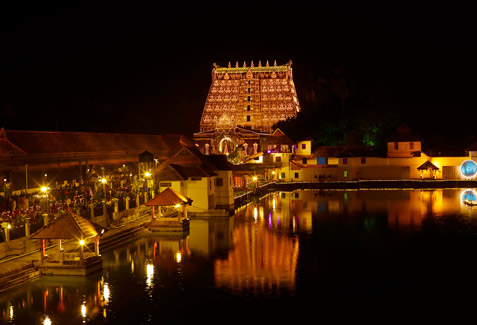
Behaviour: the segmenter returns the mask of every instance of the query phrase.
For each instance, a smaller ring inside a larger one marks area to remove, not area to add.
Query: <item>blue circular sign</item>
[[[477,164],[475,161],[471,160],[465,160],[461,165],[460,170],[461,168],[461,172],[464,177],[470,177],[468,178],[475,176],[477,173]]]
[[[462,199],[462,201],[475,202],[477,201],[477,192],[471,189],[466,189],[468,190],[463,191],[461,195]]]

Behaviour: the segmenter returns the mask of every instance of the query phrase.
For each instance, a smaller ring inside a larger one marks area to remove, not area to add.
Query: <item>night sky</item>
[[[477,73],[474,12],[463,2],[416,4],[410,1],[373,3],[360,1],[353,5],[334,6],[331,2],[316,2],[312,5],[295,1],[254,2],[238,1],[233,3],[179,2],[168,7],[110,4],[40,6],[32,7],[10,5],[1,7],[0,38],[0,127],[21,130],[91,131],[158,134],[175,133],[190,135],[199,130],[199,122],[210,84],[213,62],[223,66],[228,63],[258,61],[282,64],[292,60],[298,96],[303,108],[308,104],[303,95],[310,82],[339,66],[346,68],[357,84],[369,85],[376,88],[383,103],[399,111],[404,121],[426,136],[445,134],[463,136],[473,135],[476,107]]]

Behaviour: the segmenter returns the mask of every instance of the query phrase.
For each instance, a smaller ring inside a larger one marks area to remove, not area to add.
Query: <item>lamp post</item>
[[[101,180],[101,181],[103,188],[103,199],[106,200],[106,185],[107,181],[106,178],[103,177]]]
[[[41,188],[41,192],[43,193],[42,197],[45,197],[46,195],[46,202],[44,204],[44,212],[47,213],[48,211],[48,187],[46,186],[42,186]]]

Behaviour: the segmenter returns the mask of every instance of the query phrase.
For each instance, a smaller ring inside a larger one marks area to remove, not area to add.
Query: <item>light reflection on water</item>
[[[335,298],[364,297],[419,297],[439,287],[446,292],[464,284],[459,281],[445,282],[436,275],[436,268],[454,276],[450,263],[458,267],[470,266],[462,261],[467,251],[458,246],[476,244],[473,236],[477,231],[474,208],[463,203],[463,190],[438,189],[434,190],[389,190],[385,191],[363,190],[359,191],[317,190],[272,193],[258,202],[251,203],[237,210],[235,217],[228,219],[192,219],[189,234],[174,236],[153,235],[133,241],[103,254],[103,271],[87,277],[46,276],[0,294],[1,323],[18,324],[63,324],[140,323],[202,319],[200,311],[207,310],[217,316],[220,310],[229,317],[237,307],[255,310],[271,303],[276,308],[281,306],[282,300],[288,307],[307,306],[316,302],[331,301]],[[460,254],[455,254],[454,248],[459,249]],[[471,288],[474,282],[465,282]]]

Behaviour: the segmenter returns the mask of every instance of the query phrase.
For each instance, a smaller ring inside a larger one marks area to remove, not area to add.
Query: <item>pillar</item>
[[[137,195],[136,198],[136,207],[139,207],[140,203],[139,195]]]
[[[89,204],[90,213],[90,217],[92,221],[93,220],[95,216],[94,215],[94,206],[93,204]]]
[[[155,218],[155,207],[153,206],[151,206],[152,210],[151,219],[151,225],[154,224]]]
[[[49,218],[48,213],[47,215],[46,213],[42,215],[43,217],[44,226],[46,227],[48,224]]]
[[[41,246],[40,250],[41,260],[42,264],[43,264],[45,257],[46,253],[45,255],[45,239],[41,239]]]
[[[106,227],[109,227],[110,226],[110,222],[108,214],[107,215],[106,202],[104,201],[102,201],[103,213],[104,218],[105,216],[106,223]]]
[[[5,241],[8,242],[10,241],[10,231],[11,227],[9,223],[6,228],[5,226]]]
[[[62,241],[63,240],[59,239],[58,246],[58,252],[59,260],[60,260],[64,259],[62,257]]]
[[[25,218],[25,236],[28,237],[30,236],[30,224],[29,222],[30,218]]]
[[[80,245],[80,265],[83,266],[84,264],[83,249],[83,245]]]
[[[114,212],[117,213],[119,212],[118,199],[116,198],[113,199],[114,205]]]
[[[126,198],[126,210],[129,210],[129,202],[130,198],[128,195]]]
[[[96,256],[97,256],[101,255],[99,253],[99,241],[100,237],[98,234],[95,239],[95,252]]]

